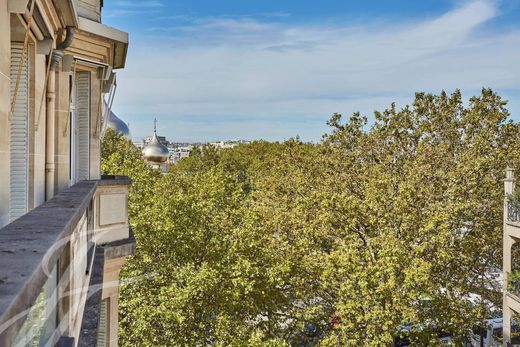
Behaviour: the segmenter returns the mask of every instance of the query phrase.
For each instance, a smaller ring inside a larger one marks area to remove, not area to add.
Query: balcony
[[[69,345],[88,346],[95,345],[100,331],[101,303],[102,295],[117,295],[119,269],[114,273],[115,264],[120,267],[124,261],[124,257],[135,252],[135,240],[129,227],[127,208],[129,179],[124,177],[107,177],[101,180],[83,181],[63,191],[52,199],[0,230],[0,346],[23,345]],[[104,280],[104,276],[108,273],[112,282]],[[107,272],[106,263],[110,263],[111,272]]]
[[[507,291],[511,294],[515,295],[516,297],[520,299],[520,272],[516,271],[507,274]]]
[[[520,206],[519,206],[508,200],[507,203],[507,221],[513,223],[520,223]]]

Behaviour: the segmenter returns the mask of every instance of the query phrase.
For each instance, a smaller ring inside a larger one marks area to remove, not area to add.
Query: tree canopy
[[[346,119],[335,113],[328,123],[332,130],[316,145],[294,139],[281,143],[258,142],[222,150],[207,147],[195,150],[163,176],[143,163],[137,149],[112,132],[104,140],[102,167],[106,174],[124,174],[134,179],[130,201],[130,217],[137,241],[138,253],[130,258],[121,275],[128,280],[121,290],[121,346],[283,346],[296,345],[343,346],[388,346],[401,334],[417,345],[435,345],[439,333],[450,333],[458,343],[500,303],[501,295],[493,272],[501,268],[503,171],[507,165],[517,167],[520,159],[520,126],[510,120],[505,102],[491,90],[485,89],[465,105],[460,92],[433,94],[417,93],[413,105],[398,109],[394,104],[382,112],[376,112],[372,123],[357,113]]]

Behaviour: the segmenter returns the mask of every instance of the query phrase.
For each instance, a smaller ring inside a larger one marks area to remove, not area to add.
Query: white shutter
[[[11,42],[11,68],[10,75],[11,79],[10,83],[11,99],[15,90],[18,74],[21,67],[21,74],[15,104],[14,111],[11,115],[10,128],[10,212],[10,220],[12,221],[20,217],[26,213],[28,209],[28,127],[29,106],[28,87],[29,82],[28,63],[27,55],[25,54],[23,67],[19,65],[23,50],[23,44]]]
[[[97,346],[100,347],[105,347],[109,344],[107,344],[108,338],[108,320],[109,310],[108,299],[105,299],[101,301],[100,310],[100,314],[98,330]]]
[[[76,181],[88,180],[90,176],[89,172],[90,162],[89,148],[90,144],[89,138],[90,138],[90,72],[77,72],[75,84],[76,88],[76,103],[75,107],[76,113],[76,127],[75,131],[76,139],[76,154],[75,158],[76,162]]]

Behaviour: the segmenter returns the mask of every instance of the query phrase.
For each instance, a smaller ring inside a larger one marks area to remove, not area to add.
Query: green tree
[[[507,164],[518,165],[519,127],[510,121],[503,101],[490,90],[484,89],[481,96],[470,99],[469,106],[464,108],[461,95],[458,91],[449,96],[444,92],[437,96],[419,93],[412,108],[396,109],[394,105],[383,113],[376,113],[376,121],[369,131],[363,130],[366,122],[356,114],[347,124],[341,124],[339,115],[332,119],[333,133],[325,138],[325,145],[330,148],[332,172],[341,173],[325,185],[338,191],[329,193],[331,204],[331,222],[337,223],[344,232],[338,239],[340,243],[329,256],[324,281],[338,292],[337,306],[343,319],[335,338],[343,343],[352,344],[364,340],[389,344],[395,332],[395,327],[407,323],[415,323],[411,338],[423,344],[429,344],[439,330],[453,334],[460,341],[465,333],[489,314],[489,303],[500,303],[499,289],[488,273],[501,268],[502,177]],[[472,302],[469,298],[476,293],[481,299]],[[350,237],[352,242],[343,242]]]
[[[127,140],[120,134],[109,128],[105,133],[102,144],[101,172],[106,175],[128,176],[132,181],[129,191],[129,218],[134,229],[139,229],[140,222],[147,217],[145,217],[156,190],[156,185],[162,176],[160,172],[149,167],[144,161],[140,150]],[[136,237],[140,237],[140,233],[136,233]]]
[[[417,345],[436,345],[439,332],[451,333],[458,345],[473,327],[481,322],[501,300],[499,288],[490,274],[501,267],[502,187],[503,170],[508,164],[517,168],[520,157],[520,126],[510,121],[504,100],[486,88],[465,107],[460,93],[434,95],[418,93],[412,106],[398,109],[394,105],[382,112],[376,112],[372,126],[358,113],[346,121],[337,113],[329,121],[332,131],[318,144],[307,144],[295,139],[280,143],[257,142],[220,151],[210,147],[195,150],[171,169],[165,178],[142,162],[139,151],[118,139],[104,148],[103,168],[109,173],[126,174],[135,179],[131,194],[131,221],[138,239],[138,253],[130,259],[121,275],[129,280],[121,292],[121,346],[273,346],[296,345],[348,346],[389,346],[397,335],[404,335]]]

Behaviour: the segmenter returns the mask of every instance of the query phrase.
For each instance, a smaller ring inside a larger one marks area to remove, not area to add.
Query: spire
[[[169,151],[167,147],[161,143],[159,139],[156,131],[157,127],[157,120],[158,119],[154,118],[154,131],[153,135],[148,144],[144,147],[142,151],[144,158],[148,161],[158,163],[162,163],[167,161],[169,157]]]

